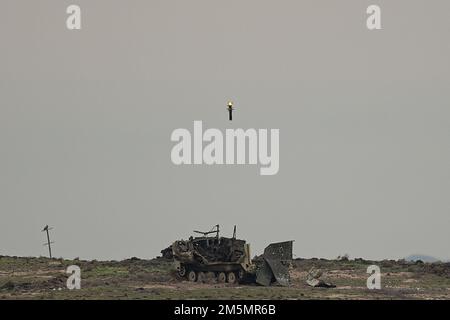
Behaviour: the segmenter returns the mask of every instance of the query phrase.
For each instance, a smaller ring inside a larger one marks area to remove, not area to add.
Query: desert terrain
[[[178,278],[169,259],[159,258],[148,260],[133,258],[121,261],[93,261],[23,257],[0,256],[0,299],[259,299],[450,299],[450,263],[438,263],[409,262],[398,260],[369,261],[361,259],[328,260],[324,259],[294,259],[291,268],[291,286],[287,287],[274,286],[264,287],[253,284],[221,284],[211,281],[207,283],[194,283]],[[305,283],[308,272],[313,266],[323,271],[322,279],[335,285],[335,288],[312,288]],[[381,290],[369,290],[366,286],[367,276],[367,266],[377,264],[381,270]],[[69,265],[78,265],[81,270],[81,290],[68,290],[66,284],[69,275],[65,272]]]

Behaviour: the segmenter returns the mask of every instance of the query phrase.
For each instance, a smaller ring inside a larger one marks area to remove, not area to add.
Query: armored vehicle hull
[[[175,266],[179,276],[188,280],[202,282],[213,279],[220,283],[234,283],[248,281],[253,281],[262,285],[269,285],[274,282],[284,286],[289,285],[289,263],[292,258],[292,241],[270,244],[265,250],[263,255],[252,261],[250,254],[250,245],[244,240],[236,239],[236,229],[234,229],[233,237],[229,238],[225,237],[219,237],[219,227],[218,224],[213,230],[206,232],[195,231],[204,235],[199,237],[190,237],[189,240],[179,240],[174,242],[170,247]],[[208,236],[213,233],[217,234],[214,236]],[[164,250],[167,254],[167,249]]]

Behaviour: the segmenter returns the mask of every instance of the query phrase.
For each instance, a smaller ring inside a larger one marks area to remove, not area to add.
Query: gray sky
[[[133,256],[152,258],[175,239],[188,237],[193,229],[208,229],[219,222],[226,235],[231,235],[234,223],[238,225],[238,235],[250,241],[254,253],[260,253],[269,242],[295,239],[294,250],[297,257],[335,257],[340,254],[374,259],[403,257],[412,253],[423,253],[448,259],[450,238],[450,19],[449,0],[418,1],[349,0],[343,1],[182,0],[120,1],[40,1],[2,0],[0,6],[0,255],[46,255],[45,236],[40,231],[45,224],[53,225],[54,255],[72,258],[120,259]],[[280,172],[274,176],[260,176],[258,166],[173,166],[170,157],[172,131],[177,128],[192,128],[194,120],[202,120],[205,128],[280,128]],[[74,2],[82,8],[82,31],[68,31],[65,25],[66,7]],[[365,27],[366,9],[369,4],[381,5],[383,30],[370,31]],[[231,98],[237,108],[233,123],[228,123],[225,105]]]

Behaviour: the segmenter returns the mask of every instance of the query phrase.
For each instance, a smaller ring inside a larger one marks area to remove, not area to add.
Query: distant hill
[[[412,262],[420,260],[424,262],[431,263],[440,261],[441,260],[434,257],[425,255],[414,254],[416,255],[411,255],[405,258],[406,261],[412,261]]]

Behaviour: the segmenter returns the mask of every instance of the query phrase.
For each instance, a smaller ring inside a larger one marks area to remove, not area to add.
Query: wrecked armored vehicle
[[[220,283],[255,282],[261,285],[267,286],[275,282],[283,286],[289,285],[289,266],[292,259],[292,245],[293,241],[289,241],[271,244],[264,250],[264,254],[252,260],[250,256],[250,245],[244,240],[236,239],[236,228],[235,226],[232,238],[222,237],[219,234],[219,225],[217,225],[209,232],[193,231],[202,235],[198,237],[190,237],[189,240],[181,240],[175,241],[170,247],[172,252],[171,256],[165,248],[162,253],[172,257],[179,276],[194,282],[195,281],[202,282],[212,279]]]

